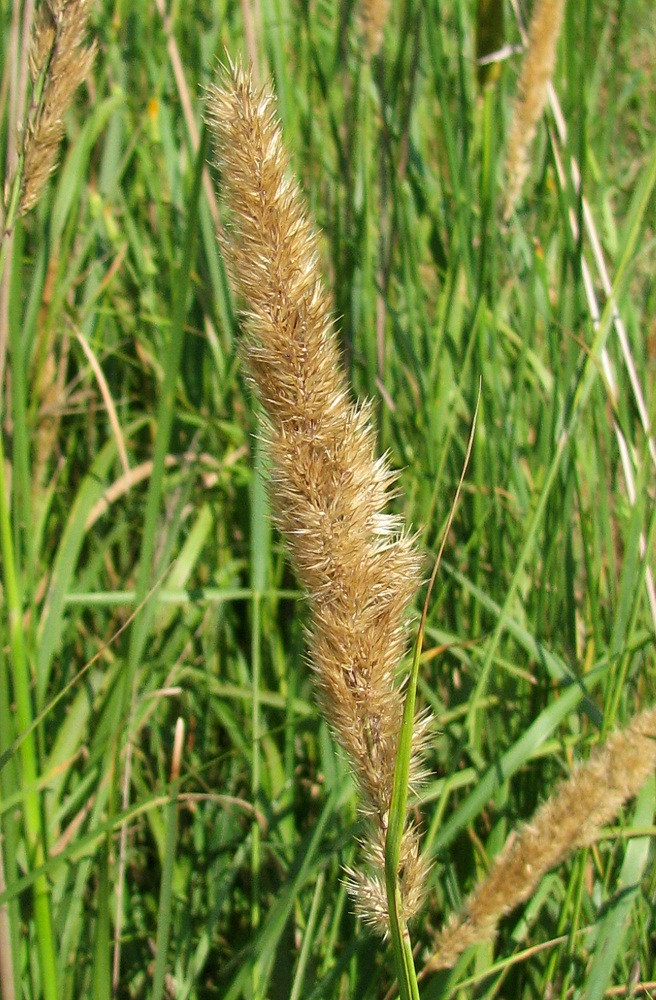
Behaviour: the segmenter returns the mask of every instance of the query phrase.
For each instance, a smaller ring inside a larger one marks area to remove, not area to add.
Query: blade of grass
[[[614,966],[624,949],[625,961],[627,956],[624,946],[629,924],[629,914],[640,891],[640,884],[648,864],[650,855],[650,837],[636,837],[628,842],[614,897],[600,924],[592,964],[584,986],[586,1000],[599,1000],[608,995]],[[634,815],[628,830],[647,827],[653,822],[656,783],[653,777],[643,788],[637,799]]]
[[[34,719],[30,677],[23,623],[23,604],[14,557],[11,518],[7,503],[7,490],[5,478],[5,460],[0,433],[0,550],[2,554],[5,597],[8,612],[13,691],[16,707],[16,729],[18,735],[31,729]],[[46,856],[45,839],[40,798],[36,785],[39,769],[36,742],[31,730],[22,741],[20,749],[23,782],[30,791],[26,792],[23,811],[29,868],[34,872],[41,868]],[[54,935],[50,907],[50,887],[44,874],[35,875],[32,888],[42,992],[45,1000],[57,1000],[58,994]]]
[[[184,724],[182,719],[178,718],[176,726],[171,771],[170,796],[166,811],[166,839],[161,881],[156,942],[155,947],[155,966],[153,979],[152,1000],[160,1000],[164,995],[164,990],[172,907],[172,886],[178,828],[178,818],[180,782],[180,761],[184,738]]]
[[[137,602],[141,603],[146,596],[151,578],[159,511],[163,488],[166,455],[168,450],[175,409],[175,392],[184,341],[184,326],[196,235],[200,189],[208,147],[207,131],[204,127],[195,166],[195,172],[189,200],[186,232],[179,272],[176,276],[173,313],[169,339],[169,349],[166,353],[163,383],[156,421],[157,432],[153,460],[153,468],[149,484],[141,543],[136,588]],[[123,705],[126,710],[134,678],[147,639],[151,615],[142,613],[135,622],[131,635],[123,687]]]
[[[317,944],[314,936],[324,887],[325,875],[322,870],[318,875],[315,885],[311,908],[304,931],[300,954],[290,994],[289,1000],[300,1000],[304,984],[305,974],[312,946]]]
[[[120,721],[128,718],[134,694],[134,684],[157,606],[152,597],[146,601],[152,573],[161,499],[163,494],[165,465],[173,423],[176,389],[184,340],[184,326],[197,231],[199,198],[208,145],[207,131],[204,127],[197,156],[188,207],[187,223],[180,264],[173,297],[173,314],[164,366],[164,375],[156,423],[157,431],[153,460],[153,468],[148,490],[139,558],[139,567],[135,589],[139,605],[146,600],[144,609],[134,622],[131,630],[126,665],[123,675],[118,706],[120,717],[115,720],[114,730],[117,736],[121,731]],[[119,869],[117,874],[119,901],[122,897],[124,875],[127,829],[125,825],[121,828]],[[113,968],[113,981],[117,984],[120,965],[120,945],[121,911],[120,905],[117,912]],[[123,781],[123,809],[127,809],[130,787],[129,773],[131,748],[128,744]]]
[[[436,834],[431,828],[425,839],[426,847],[433,854],[445,849],[461,831],[478,815],[493,796],[496,789],[521,768],[529,757],[549,736],[556,728],[602,680],[608,669],[607,664],[586,674],[585,683],[573,684],[560,694],[559,698],[547,707],[527,729],[524,734],[499,760],[494,763],[478,783],[475,789],[441,827]]]
[[[293,872],[279,894],[256,938],[246,950],[246,954],[241,957],[240,967],[225,994],[225,1000],[235,1000],[242,995],[247,980],[252,974],[252,962],[257,961],[263,971],[270,967],[273,955],[291,913],[299,892],[321,863],[317,855],[325,830],[335,811],[337,796],[334,792],[327,800],[311,832],[297,849]]]
[[[526,529],[524,540],[497,625],[487,647],[486,656],[470,706],[468,728],[473,729],[480,701],[486,690],[493,661],[502,635],[506,628],[511,608],[516,598],[529,558],[537,543],[539,531],[551,492],[557,480],[560,467],[594,384],[600,373],[599,359],[608,338],[615,304],[624,288],[639,234],[643,226],[652,191],[656,182],[656,144],[634,197],[626,229],[623,249],[615,277],[612,293],[608,299],[592,344],[586,356],[582,371],[575,385],[571,400],[564,403],[556,432],[556,446],[535,509]]]
[[[260,799],[261,745],[260,699],[262,635],[262,594],[267,584],[270,542],[270,531],[269,508],[265,483],[266,458],[263,442],[257,439],[253,478],[251,486],[251,578],[252,597],[251,608],[251,694],[252,760],[251,793],[253,803],[257,805]],[[251,908],[251,927],[254,934],[259,927],[261,919],[260,906],[261,831],[257,815],[252,823],[251,849],[251,871],[252,885]],[[254,992],[258,993],[260,973],[259,963],[255,960],[252,971],[252,984]]]
[[[413,658],[404,707],[395,765],[394,782],[389,814],[389,822],[385,846],[385,876],[390,925],[390,933],[398,981],[402,1000],[419,1000],[419,992],[410,937],[403,913],[403,907],[398,879],[401,845],[407,818],[407,804],[415,711],[416,694],[424,635],[432,591],[452,524],[473,447],[478,407],[477,403],[462,472],[427,590],[414,649]]]
[[[71,505],[70,512],[59,542],[52,566],[47,594],[41,612],[37,633],[36,676],[37,703],[42,705],[48,688],[53,660],[64,629],[64,612],[68,594],[85,538],[88,515],[103,495],[110,469],[116,458],[116,442],[111,438],[99,451],[88,473],[84,478]],[[123,434],[128,439],[144,426],[144,418],[130,426]]]
[[[109,871],[111,842],[100,853],[98,868],[98,887],[97,891],[98,907],[98,914],[95,926],[93,962],[93,1000],[109,1000],[111,993],[110,956],[110,921],[109,904],[111,897]]]

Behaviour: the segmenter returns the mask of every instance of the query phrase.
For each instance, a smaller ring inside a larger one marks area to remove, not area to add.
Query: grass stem
[[[33,724],[33,709],[30,690],[31,686],[23,623],[23,608],[14,556],[11,519],[8,505],[4,450],[0,433],[0,548],[2,558],[5,598],[8,614],[13,690],[16,707],[16,721],[17,735],[26,734],[20,745],[20,752],[24,790],[24,820],[29,870],[41,868],[44,863],[46,837],[37,782],[40,771],[38,762]],[[42,873],[35,877],[32,889],[42,990],[45,1000],[57,1000],[58,993],[55,949],[50,907],[50,891],[47,876]]]

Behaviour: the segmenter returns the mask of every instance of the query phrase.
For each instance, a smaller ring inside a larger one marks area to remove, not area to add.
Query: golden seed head
[[[472,893],[460,915],[455,915],[438,936],[435,953],[428,964],[430,968],[451,967],[465,949],[494,935],[498,920],[528,898],[543,876],[577,848],[593,842],[599,830],[615,816],[625,802],[635,795],[656,767],[656,708],[650,707],[637,714],[626,729],[613,733],[589,761],[578,766],[538,810],[532,820],[514,835],[495,859],[489,874]]]
[[[363,797],[371,834],[367,855],[380,874],[358,883],[359,909],[380,926],[387,927],[387,908],[371,886],[382,883],[382,856],[402,711],[402,694],[395,682],[398,665],[407,647],[407,611],[419,583],[420,557],[398,518],[385,512],[395,478],[385,460],[377,459],[369,406],[352,404],[336,338],[330,302],[319,273],[317,237],[308,219],[297,183],[291,177],[273,96],[268,88],[255,89],[249,73],[231,65],[224,83],[210,90],[208,115],[217,143],[219,168],[230,219],[225,231],[224,249],[234,285],[244,301],[247,333],[244,354],[249,374],[266,411],[272,466],[272,491],[278,527],[287,539],[298,576],[309,593],[311,662],[324,713],[350,761]],[[408,858],[417,856],[414,831],[408,829],[404,850]],[[408,911],[414,908],[419,893],[407,886]],[[414,868],[408,864],[408,882]]]
[[[528,151],[537,131],[537,126],[545,107],[555,64],[557,42],[560,34],[564,5],[564,0],[537,0],[529,30],[529,39],[518,85],[518,97],[515,103],[509,135],[505,172],[507,187],[505,201],[504,218],[509,218],[519,197],[529,169]]]
[[[24,158],[22,189],[18,214],[23,215],[37,203],[46,182],[56,167],[58,151],[64,132],[64,117],[76,90],[89,74],[95,55],[95,43],[85,48],[84,41],[92,0],[43,0],[36,14],[29,56],[30,70],[34,84],[44,74],[42,97],[30,116],[22,141],[22,150]]]

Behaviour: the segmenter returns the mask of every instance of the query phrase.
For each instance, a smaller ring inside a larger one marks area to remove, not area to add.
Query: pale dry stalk
[[[640,711],[625,730],[614,732],[588,762],[577,767],[572,774],[537,812],[532,820],[515,835],[497,857],[487,878],[474,890],[463,910],[438,935],[436,952],[429,961],[427,969],[450,967],[464,950],[494,935],[498,921],[516,906],[528,899],[545,873],[565,859],[571,852],[594,841],[601,827],[612,820],[626,801],[633,797],[656,768],[656,707]]]
[[[528,153],[548,98],[548,88],[554,72],[557,43],[560,35],[565,0],[536,0],[535,6],[529,29],[528,44],[518,84],[518,97],[515,103],[509,135],[505,172],[506,176],[506,191],[504,217],[509,218],[520,195],[529,167]]]
[[[254,88],[249,72],[231,66],[222,84],[210,90],[208,119],[215,135],[225,199],[230,213],[224,248],[236,290],[246,303],[247,338],[244,353],[249,373],[267,413],[276,522],[288,541],[297,573],[308,593],[311,622],[309,633],[311,660],[324,714],[349,759],[362,794],[370,831],[364,844],[371,871],[351,874],[359,914],[386,931],[387,908],[383,870],[384,849],[403,699],[395,674],[406,649],[407,610],[419,583],[420,557],[397,516],[384,513],[395,477],[385,460],[375,458],[375,439],[368,405],[353,405],[342,366],[328,297],[319,274],[317,238],[307,217],[297,184],[291,178],[271,90]],[[407,920],[420,906],[425,873],[414,830],[407,828],[402,855],[401,888]]]

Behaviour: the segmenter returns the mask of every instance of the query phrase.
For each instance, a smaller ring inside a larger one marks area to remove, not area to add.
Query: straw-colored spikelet
[[[272,91],[254,89],[249,72],[231,66],[222,84],[209,91],[209,121],[215,136],[226,204],[231,214],[224,247],[235,287],[246,303],[247,338],[244,353],[250,375],[267,413],[276,522],[287,539],[298,575],[308,593],[311,616],[309,632],[311,660],[324,714],[350,761],[362,795],[370,830],[364,847],[373,873],[352,878],[359,913],[385,931],[387,927],[383,858],[403,698],[395,679],[396,668],[406,648],[406,613],[419,582],[420,558],[397,517],[384,513],[394,478],[384,459],[376,459],[369,407],[351,403],[335,336],[330,299],[322,285],[318,265],[317,238],[306,215],[297,184],[290,176]],[[413,829],[407,829],[402,854],[401,889],[406,920],[419,908],[425,874]]]
[[[64,116],[78,87],[88,75],[95,55],[95,43],[86,48],[84,42],[91,4],[90,0],[42,0],[36,14],[29,56],[29,62],[33,85],[41,91],[31,113],[22,139],[23,175],[18,214],[23,215],[36,204],[46,182],[56,167],[58,150],[64,131]]]
[[[537,126],[546,105],[549,84],[554,70],[557,44],[561,29],[564,4],[564,0],[536,0],[535,7],[529,29],[528,45],[523,64],[518,86],[518,97],[515,104],[509,136],[506,164],[506,192],[504,216],[507,220],[512,213],[529,169],[528,151],[537,131]]]
[[[625,730],[613,733],[590,761],[577,767],[570,777],[537,812],[531,823],[522,828],[496,858],[489,875],[473,892],[466,904],[463,913],[455,917],[438,936],[436,952],[428,964],[429,968],[451,967],[465,949],[494,935],[498,920],[531,895],[543,875],[576,849],[593,842],[600,828],[614,817],[625,802],[636,794],[656,767],[656,708],[649,708],[639,713]]]
[[[389,11],[389,0],[361,0],[359,14],[359,25],[364,47],[364,54],[366,58],[372,58],[378,54],[382,45],[384,30]]]

